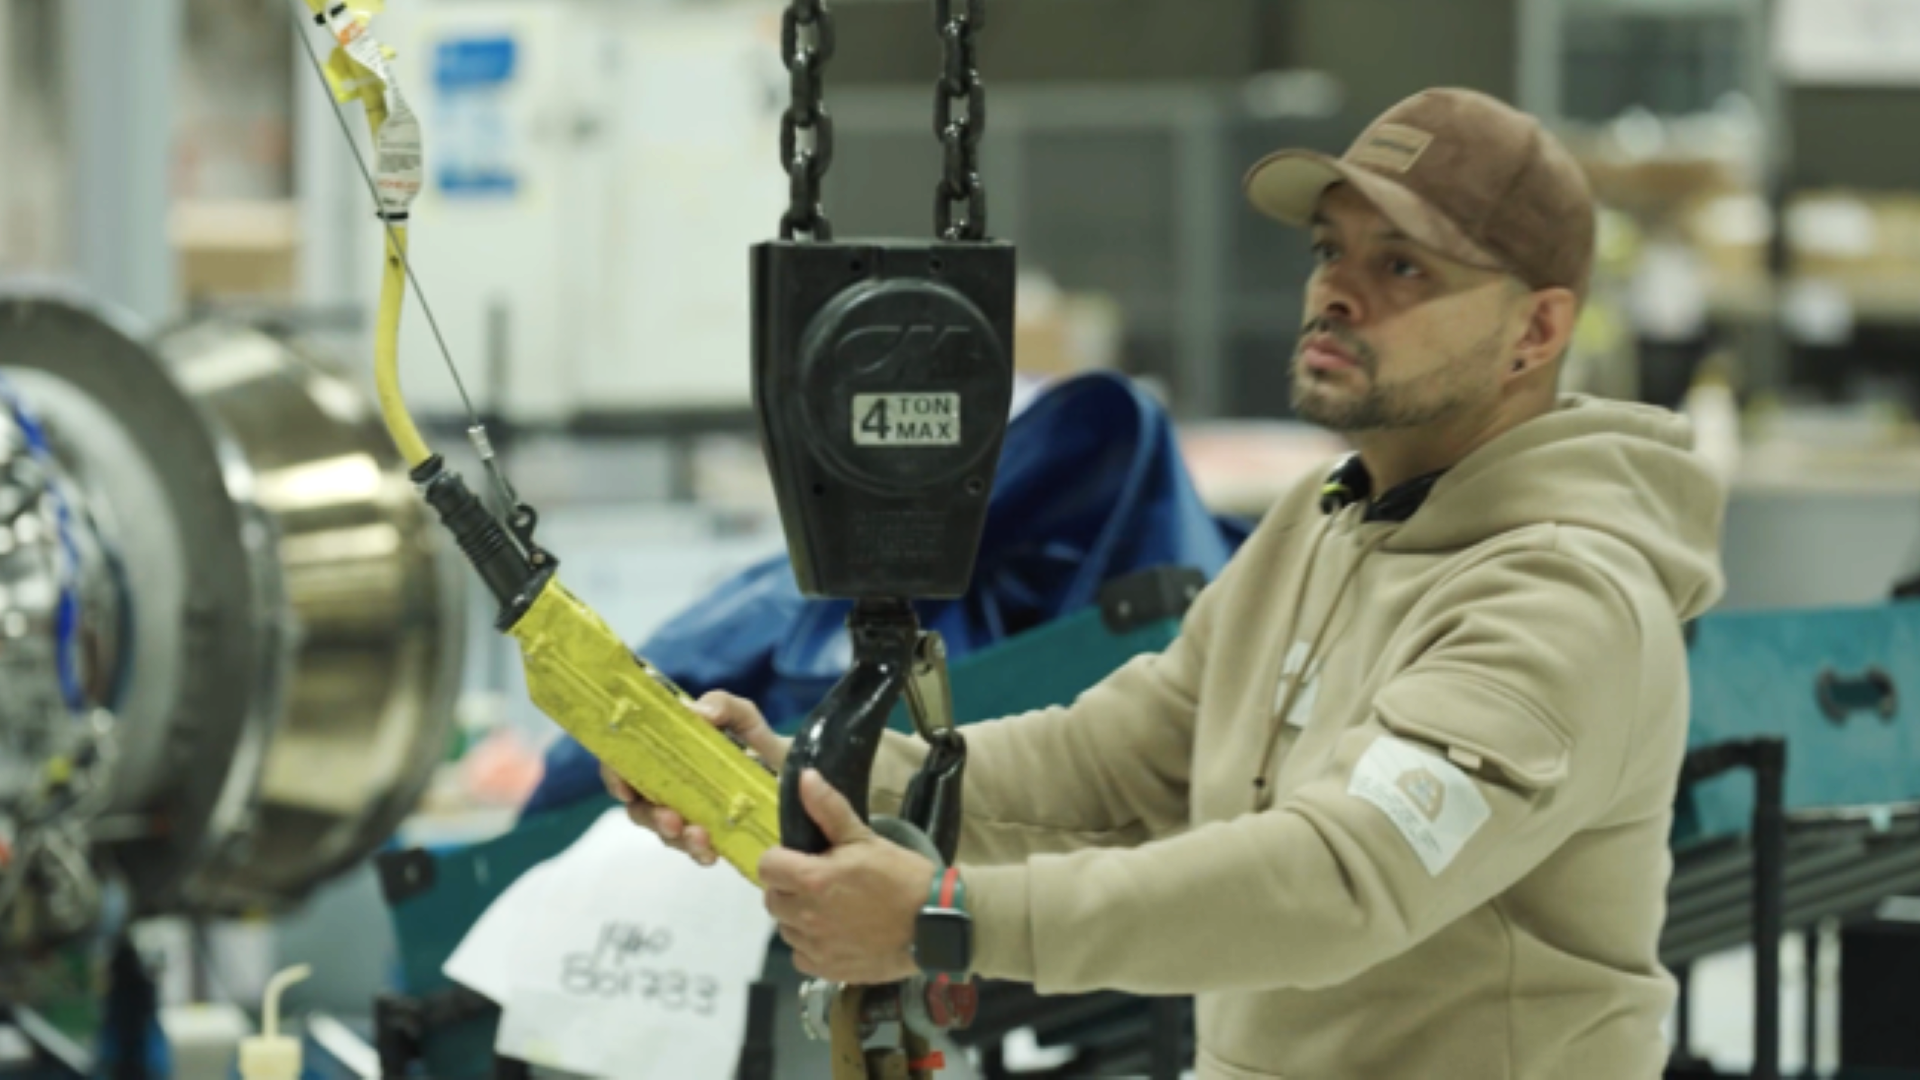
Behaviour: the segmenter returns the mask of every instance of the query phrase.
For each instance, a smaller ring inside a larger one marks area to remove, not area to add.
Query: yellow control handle
[[[557,579],[549,579],[534,602],[509,632],[520,643],[531,701],[651,802],[672,808],[708,832],[716,852],[757,886],[760,856],[779,843],[778,779],[692,709],[692,701],[631,651],[598,615],[575,598]]]

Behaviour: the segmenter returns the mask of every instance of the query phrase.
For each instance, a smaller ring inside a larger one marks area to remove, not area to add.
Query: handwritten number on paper
[[[715,978],[663,966],[638,966],[637,961],[665,959],[673,944],[670,930],[622,923],[604,925],[593,949],[564,955],[561,977],[561,991],[572,996],[605,999],[622,998],[676,1012],[689,1012],[703,1017],[715,1013],[721,986]]]
[[[599,984],[597,974],[589,957],[576,953],[565,956],[563,965],[562,988],[565,993],[575,996],[594,996]]]
[[[644,927],[613,924],[603,929],[603,938],[611,949],[622,957],[649,956],[663,955],[672,948],[672,932],[664,928],[648,929]]]

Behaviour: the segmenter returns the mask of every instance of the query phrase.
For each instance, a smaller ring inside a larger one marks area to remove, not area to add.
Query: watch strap
[[[930,885],[928,907],[936,909],[965,911],[965,884],[957,867],[950,866],[937,873]]]

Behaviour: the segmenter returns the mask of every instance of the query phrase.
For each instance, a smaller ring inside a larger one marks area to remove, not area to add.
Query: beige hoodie
[[[1681,624],[1717,600],[1724,491],[1693,455],[1687,422],[1668,412],[1568,395],[1554,412],[1507,432],[1449,471],[1405,523],[1366,521],[1363,503],[1326,515],[1317,506],[1318,476],[1286,496],[1189,613],[1180,635],[1163,653],[1138,657],[1068,706],[971,726],[961,862],[978,931],[977,972],[1059,994],[1100,989],[1197,996],[1201,1078],[1316,1080],[1654,1080],[1667,1057],[1660,1026],[1675,993],[1656,951],[1670,869],[1667,841],[1690,704]],[[913,741],[890,735],[875,773],[874,810],[892,813],[920,754]]]

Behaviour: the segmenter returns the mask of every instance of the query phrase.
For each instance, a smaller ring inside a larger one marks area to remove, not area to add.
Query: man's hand
[[[812,856],[779,847],[764,854],[758,867],[769,913],[775,918],[782,938],[795,950],[795,966],[802,974],[850,985],[883,985],[918,973],[911,950],[917,915],[929,894],[936,870],[930,861],[875,834],[840,793],[834,790],[817,771],[809,770],[802,776],[801,797],[806,809],[834,846],[826,855]]]
[[[719,691],[712,691],[702,696],[694,707],[696,712],[740,742],[777,774],[784,764],[791,740],[777,735],[753,702]],[[635,823],[656,832],[666,845],[686,853],[705,866],[714,866],[718,858],[706,830],[697,826],[689,827],[681,814],[645,800],[607,765],[602,764],[602,780],[611,795],[626,805],[629,818]]]

